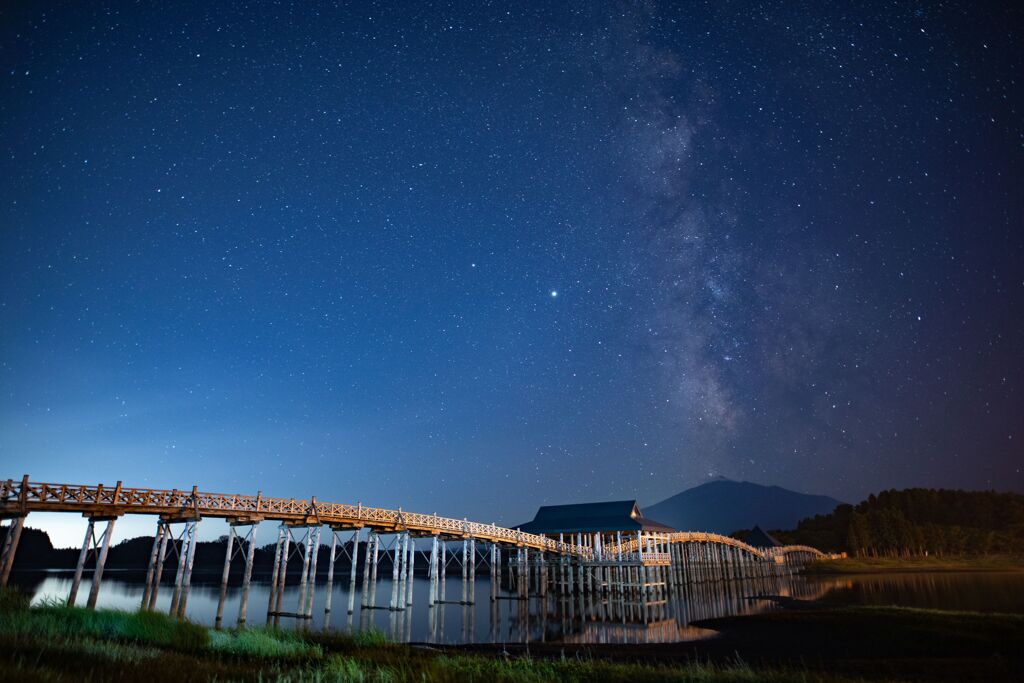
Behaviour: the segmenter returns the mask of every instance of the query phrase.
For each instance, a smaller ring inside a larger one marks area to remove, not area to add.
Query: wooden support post
[[[291,552],[292,532],[290,528],[283,524],[284,530],[283,540],[281,548],[281,562],[276,591],[276,598],[274,605],[273,612],[280,614],[283,606],[285,588],[287,579],[287,567]]]
[[[358,554],[361,531],[361,529],[357,529],[354,533],[351,540],[350,563],[351,563],[350,572],[350,578],[347,613],[351,615],[354,611],[354,606],[358,559]]]
[[[215,627],[220,628],[223,618],[223,612],[226,600],[227,592],[227,587],[233,548],[236,534],[234,526],[229,526],[229,533],[227,537],[225,557],[223,565],[219,597],[217,610],[215,618]]]
[[[469,591],[468,604],[475,604],[475,582],[476,560],[476,556],[475,539],[471,538],[469,541],[469,581],[468,585]]]
[[[496,602],[498,597],[498,593],[500,585],[500,567],[498,557],[498,551],[497,544],[492,541],[490,556],[490,575],[491,591],[490,598],[492,602]]]
[[[361,602],[361,607],[366,609],[369,605],[369,597],[370,593],[369,586],[371,578],[371,568],[374,538],[376,534],[371,530],[368,535],[365,547],[364,572],[363,578]]]
[[[102,544],[98,556],[92,579],[87,605],[89,609],[94,609],[96,605],[100,588],[105,564],[109,551],[111,538],[116,521],[116,518],[108,519],[102,539]],[[120,488],[120,481],[117,487]]]
[[[437,601],[437,585],[438,573],[437,569],[438,555],[438,539],[436,535],[432,536],[431,549],[428,570],[429,581],[428,606],[432,607]]]
[[[543,551],[538,551],[538,594],[542,601],[546,598],[547,592],[547,567]],[[542,604],[542,612],[543,610],[543,602]]]
[[[373,537],[372,559],[370,589],[370,607],[377,607],[376,599],[377,581],[379,565],[380,547],[380,535],[374,532]]]
[[[173,535],[170,525],[167,521],[163,521],[163,534],[158,552],[157,561],[147,608],[151,611],[155,609],[158,592],[161,584],[164,565],[167,552],[167,546]]]
[[[91,517],[88,521],[86,533],[80,553],[68,599],[68,606],[74,606],[76,599],[88,554],[94,543],[94,521]]]
[[[311,619],[315,592],[318,558],[319,558],[321,526],[317,526],[311,530],[312,535],[311,552],[312,553],[309,564],[309,574],[307,582],[307,587],[306,602],[304,606],[300,604],[300,613],[306,617]]]
[[[140,609],[145,610],[149,608],[150,597],[153,590],[153,585],[159,553],[161,549],[161,541],[165,533],[166,525],[163,520],[158,520],[157,529],[154,539],[148,563],[146,581]]]
[[[444,603],[446,599],[446,585],[447,563],[447,543],[442,541],[440,545],[439,580],[439,602]]]
[[[285,540],[287,529],[285,525],[281,524],[279,528],[278,540],[275,549],[274,562],[270,584],[270,592],[268,604],[268,617],[274,612],[277,600],[277,588],[281,569],[282,557],[282,550]]]
[[[413,603],[414,585],[415,561],[416,552],[414,539],[411,538],[407,531],[407,558],[406,562],[407,574],[407,579],[406,583],[407,589],[406,598],[406,606],[411,607]],[[411,615],[407,618],[411,621]]]
[[[515,581],[516,595],[521,600],[524,594],[523,583],[524,579],[523,574],[523,550],[521,546],[516,548],[514,573]]]
[[[461,571],[462,575],[462,595],[460,603],[464,605],[468,603],[468,568],[467,564],[468,544],[468,540],[463,537],[462,546]]]
[[[391,556],[392,562],[392,592],[389,607],[390,611],[399,609],[398,601],[399,597],[401,569],[401,565],[404,554],[404,541],[405,537],[402,533],[393,538],[393,544]]]
[[[406,601],[407,583],[408,557],[408,549],[411,539],[409,533],[405,532],[401,537],[401,543],[399,549],[400,553],[399,578],[399,585],[397,605],[397,609],[404,610]]]
[[[186,523],[186,537],[188,540],[188,551],[186,555],[185,571],[182,583],[180,597],[177,607],[177,615],[184,618],[191,584],[191,576],[193,568],[197,536],[197,530],[198,520],[191,520]]]
[[[245,624],[247,617],[247,610],[256,545],[256,530],[259,523],[253,523],[247,536],[247,545],[242,587],[242,592],[240,602],[238,620],[238,624]]]
[[[623,552],[622,551],[623,540],[621,531],[616,531],[616,562],[617,584],[616,589],[620,596],[624,593],[625,578],[623,574],[624,567],[622,561]]]
[[[0,587],[7,586],[12,568],[16,551],[19,543],[27,513],[26,513],[12,519],[7,529],[7,533],[4,541],[2,553],[0,553]],[[23,495],[28,482],[23,481]]]
[[[305,615],[306,598],[308,583],[309,570],[311,563],[311,557],[314,532],[314,528],[308,525],[305,529],[305,537],[303,540],[303,561],[300,576],[299,591],[296,609],[296,614]]]
[[[576,557],[577,567],[577,589],[581,596],[586,592],[584,559],[582,555],[580,556]],[[576,534],[576,545],[582,549],[582,534]]]
[[[325,590],[325,615],[329,615],[332,607],[333,590],[333,586],[337,545],[337,530],[330,528],[331,538],[331,542],[329,554],[329,561],[327,579]]]
[[[523,598],[527,600],[529,599],[530,587],[530,573],[529,552],[529,548],[524,546],[522,549],[522,560],[523,578],[522,582]]]
[[[574,557],[570,554],[566,553],[565,559],[566,565],[566,594],[571,597],[573,594],[575,589],[574,584],[574,566],[573,568]]]

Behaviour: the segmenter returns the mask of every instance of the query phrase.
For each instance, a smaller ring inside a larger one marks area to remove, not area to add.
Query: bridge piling
[[[369,586],[371,575],[371,568],[374,539],[375,533],[371,530],[368,535],[364,551],[364,563],[361,602],[361,607],[365,609],[369,604]]]
[[[163,531],[156,560],[156,565],[148,598],[148,603],[143,606],[151,611],[155,609],[156,601],[162,579],[164,565],[167,554],[168,541],[172,539],[172,531],[169,523],[165,520],[161,520]]]
[[[229,532],[225,552],[225,559],[223,567],[215,626],[219,628],[223,620],[223,612],[226,601],[228,581],[230,574],[231,563],[235,555],[243,552],[243,542],[248,544],[245,548],[245,564],[243,572],[243,583],[239,614],[239,623],[244,623],[247,609],[248,593],[251,580],[252,565],[255,547],[255,531],[259,521],[241,520],[231,520],[229,524]],[[239,535],[237,530],[238,526],[250,526],[244,537]]]
[[[277,577],[277,581],[272,610],[275,624],[280,621],[280,613],[283,607],[284,593],[287,580],[287,567],[291,555],[292,533],[291,529],[287,524],[283,524],[283,536],[280,549],[281,555],[280,571]]]
[[[377,607],[376,596],[379,564],[381,545],[380,535],[374,532],[373,537],[372,564],[369,589],[370,593],[369,600],[369,607],[374,610]]]
[[[322,530],[322,525],[318,525],[310,532],[314,535],[311,544],[311,549],[312,555],[309,562],[309,573],[307,581],[307,587],[306,602],[303,610],[300,604],[300,611],[307,619],[311,619],[315,593],[317,570],[320,547],[320,538]]]
[[[428,606],[432,608],[437,603],[437,591],[438,571],[437,567],[438,561],[438,538],[436,534],[431,537],[431,549],[428,562],[428,575],[429,581],[428,602]]]
[[[416,558],[416,549],[414,539],[410,537],[408,540],[406,565],[407,569],[407,579],[406,581],[407,591],[405,599],[407,609],[413,606],[414,587],[415,566]],[[411,625],[411,613],[407,619]]]
[[[93,573],[87,605],[88,609],[94,609],[97,602],[106,560],[109,552],[110,542],[116,519],[117,518],[108,519],[102,537],[102,543]]]
[[[325,590],[325,626],[327,625],[332,608],[334,575],[337,547],[337,530],[330,528],[331,542],[329,552],[329,559],[327,579]]]
[[[229,526],[229,531],[226,543],[225,559],[223,565],[218,604],[215,619],[215,627],[220,628],[223,618],[223,613],[226,600],[228,579],[230,571],[230,565],[234,548],[235,538],[236,533],[234,526]]]
[[[179,574],[176,578],[175,592],[172,598],[172,605],[171,612],[174,616],[183,617],[185,613],[190,587],[196,546],[198,519],[186,520],[182,541],[182,560],[179,564]]]
[[[22,534],[27,513],[12,518],[7,528],[7,533],[4,540],[2,551],[0,554],[0,587],[5,587],[8,583],[10,574],[12,569],[16,551]]]
[[[397,549],[399,553],[399,583],[396,609],[401,610],[405,609],[407,589],[408,561],[408,550],[411,539],[408,532],[400,535],[400,543]]]
[[[391,552],[392,568],[392,589],[389,607],[391,611],[399,610],[398,600],[400,585],[401,565],[404,554],[404,541],[405,537],[402,533],[392,537],[392,548]]]
[[[80,553],[67,602],[70,607],[75,605],[76,599],[88,554],[95,542],[94,537],[94,531],[95,521],[89,517],[83,544]]]
[[[354,612],[354,603],[355,599],[359,544],[362,529],[356,529],[351,539],[351,548],[349,552],[349,557],[351,566],[350,569],[348,602],[347,607],[347,613],[351,616]]]
[[[475,605],[475,585],[476,563],[477,559],[476,550],[476,542],[474,538],[468,539],[469,549],[469,566],[468,595],[467,604]]]
[[[147,567],[147,574],[140,609],[146,610],[149,606],[150,596],[153,589],[153,583],[158,559],[158,555],[161,551],[163,538],[166,530],[166,523],[162,520],[158,520],[156,533],[154,539]]]
[[[467,563],[468,553],[468,540],[463,538],[462,543],[461,566],[462,586],[462,590],[460,603],[464,605],[468,603],[468,567]]]
[[[278,539],[275,547],[274,562],[270,584],[270,593],[268,603],[267,615],[269,619],[275,609],[277,594],[277,590],[282,561],[282,549],[284,544],[287,531],[287,526],[283,523],[279,525]]]
[[[528,611],[528,603],[530,595],[531,583],[531,575],[530,550],[527,546],[523,546],[523,579],[522,584],[524,593],[523,596],[527,606],[526,608]]]
[[[490,601],[496,604],[498,596],[498,589],[500,585],[501,571],[498,556],[498,551],[497,544],[492,541],[490,549]]]
[[[93,573],[87,605],[88,608],[94,609],[97,601],[103,573],[107,556],[109,552],[110,540],[117,517],[105,518],[107,522],[102,537],[96,563]]]
[[[256,546],[256,529],[259,523],[253,523],[247,536],[248,545],[246,549],[245,564],[243,572],[243,579],[238,618],[238,624],[242,624],[246,623],[248,602],[254,561],[254,557]]]
[[[447,562],[447,543],[443,541],[440,544],[439,569],[439,598],[437,602],[444,603],[446,599],[446,588]],[[440,624],[443,630],[443,620]]]
[[[304,615],[308,582],[309,569],[311,562],[311,554],[313,551],[313,528],[307,526],[302,541],[302,564],[300,572],[300,577],[296,610],[296,614],[300,615]],[[300,545],[296,542],[296,546]]]

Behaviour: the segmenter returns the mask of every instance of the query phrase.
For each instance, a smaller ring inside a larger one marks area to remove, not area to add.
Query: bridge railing
[[[594,556],[593,548],[564,542],[495,525],[398,510],[340,503],[321,502],[313,499],[279,498],[247,495],[172,489],[128,488],[120,486],[61,484],[8,479],[0,482],[0,505],[7,507],[19,505],[26,509],[73,508],[100,514],[105,507],[111,515],[129,511],[153,514],[173,512],[227,516],[259,515],[288,520],[318,520],[324,523],[379,525],[387,527],[416,529],[421,531],[521,545],[544,551],[590,558]],[[714,543],[734,547],[762,559],[770,559],[796,553],[807,553],[817,557],[829,557],[811,546],[795,545],[761,550],[732,537],[708,532],[676,532],[663,536],[668,543]],[[636,554],[640,544],[634,537],[618,546],[604,546],[605,553]]]
[[[165,512],[190,512],[227,516],[238,515],[259,515],[282,518],[310,518],[326,523],[362,523],[418,529],[425,531],[498,541],[563,554],[592,557],[592,549],[495,525],[398,510],[302,499],[269,497],[173,489],[169,490],[98,485],[77,485],[7,480],[0,482],[0,503],[6,506],[19,505],[39,509],[64,506],[79,507],[95,512],[108,508],[111,514],[132,511],[154,514]]]
[[[831,557],[812,547],[803,545],[793,545],[762,549],[756,548],[740,540],[725,535],[708,532],[675,532],[666,535],[665,540],[669,543],[713,543],[737,548],[754,556],[766,560],[796,553],[807,553],[819,558]],[[606,546],[604,551],[612,553],[619,551],[625,554],[635,553],[638,547],[638,542],[635,538],[624,542],[619,546]]]

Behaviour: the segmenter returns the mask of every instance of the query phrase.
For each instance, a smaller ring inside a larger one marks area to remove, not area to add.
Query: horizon
[[[55,549],[75,549],[81,546],[81,534],[84,522],[79,518],[64,513],[33,512],[25,527],[46,532]],[[712,483],[721,482],[737,484],[750,484],[767,489],[776,488],[803,496],[831,498],[838,505],[856,505],[883,491],[905,489],[879,489],[855,501],[847,501],[804,491],[799,491],[776,485],[759,484],[755,482],[730,480],[722,476],[684,489],[651,504],[637,503],[642,511],[682,494]],[[113,545],[141,537],[153,538],[155,516],[128,513],[120,519],[113,535]],[[208,518],[208,524],[200,526],[198,539],[205,542],[216,540],[225,534],[228,526],[225,520],[217,518]],[[262,525],[257,533],[259,546],[273,543],[276,532],[271,524]],[[976,490],[950,488],[941,490],[1006,493],[1016,493],[1011,491],[1000,491],[992,489]],[[347,503],[351,501],[330,500],[317,496],[322,503]],[[221,493],[234,493],[250,495],[254,492],[238,491],[221,491]],[[561,504],[575,504],[607,501],[572,501]],[[263,492],[270,497],[278,497],[269,492]],[[474,521],[488,523],[481,519],[470,519]],[[426,512],[421,510],[408,510],[412,512]],[[759,526],[755,520],[750,526]],[[500,522],[498,526],[509,526]],[[543,504],[535,507],[534,512]]]

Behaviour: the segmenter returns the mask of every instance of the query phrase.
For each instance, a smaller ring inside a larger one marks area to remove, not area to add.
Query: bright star
[[[558,291],[556,290],[551,290],[550,295],[553,299],[554,298],[558,296]]]

